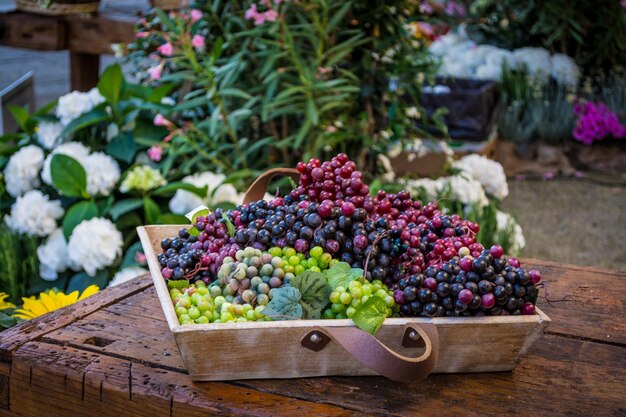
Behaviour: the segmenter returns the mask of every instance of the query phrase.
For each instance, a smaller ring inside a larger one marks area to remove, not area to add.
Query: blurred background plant
[[[168,156],[186,175],[208,164],[225,173],[245,169],[260,170],[276,164],[292,165],[297,161],[314,156],[321,158],[340,151],[348,152],[363,166],[371,166],[387,141],[400,140],[418,130],[413,119],[426,119],[419,105],[421,84],[433,76],[436,66],[427,49],[428,35],[411,21],[418,8],[413,1],[395,1],[388,4],[372,1],[329,2],[318,0],[289,2],[217,1],[199,1],[193,10],[167,14],[157,11],[139,25],[132,56],[139,63],[149,62],[139,74],[148,85],[175,84],[177,106],[164,116],[182,128],[167,146],[172,149]],[[189,153],[181,150],[186,146],[194,148]]]

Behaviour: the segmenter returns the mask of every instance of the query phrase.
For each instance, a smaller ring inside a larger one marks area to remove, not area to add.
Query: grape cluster
[[[356,311],[357,308],[367,301],[370,297],[375,296],[379,297],[384,300],[387,307],[387,317],[390,317],[397,309],[393,295],[393,291],[389,290],[380,280],[368,281],[362,278],[350,281],[347,287],[340,286],[330,293],[329,298],[331,306],[323,312],[323,317],[327,319],[343,319],[352,317]]]
[[[214,213],[210,213],[206,216],[198,216],[193,225],[195,231],[197,231],[197,236],[190,234],[190,230],[186,228],[180,229],[178,236],[171,238],[166,238],[161,241],[162,253],[156,256],[161,268],[161,272],[164,278],[176,280],[187,279],[193,281],[202,280],[207,284],[213,281],[224,259],[229,256],[234,257],[238,247],[231,238],[228,233],[226,222],[222,217],[222,212],[219,208]]]
[[[212,283],[208,290],[216,303],[235,319],[243,317],[239,306],[264,306],[272,299],[272,290],[289,283],[292,278],[306,271],[320,272],[338,262],[346,262],[353,268],[364,268],[364,278],[360,283],[362,291],[370,285],[381,286],[373,291],[390,291],[383,298],[404,316],[438,316],[516,314],[533,314],[539,276],[537,271],[525,272],[515,259],[504,260],[501,247],[495,246],[488,251],[475,239],[480,229],[479,224],[440,211],[435,201],[424,204],[411,198],[409,192],[388,193],[383,190],[372,196],[355,164],[343,153],[327,161],[315,159],[297,164],[300,182],[289,194],[269,201],[262,200],[240,206],[226,212],[219,210],[196,218],[192,230],[181,229],[178,236],[162,240],[163,253],[157,256],[165,279]],[[352,288],[344,288],[337,303],[337,290],[325,315],[329,317],[349,317],[358,303],[351,293]],[[233,226],[235,231],[231,237],[228,229]]]
[[[541,280],[540,272],[533,270],[528,272],[521,268],[518,260],[514,258],[507,260],[502,256],[503,252],[501,246],[495,245],[489,250],[484,250],[475,258],[469,255],[462,258],[456,257],[446,262],[440,267],[428,267],[423,274],[416,274],[400,280],[394,293],[394,299],[400,306],[401,315],[433,317],[439,316],[506,315],[533,314],[537,290],[536,286]]]
[[[250,304],[236,305],[228,302],[225,297],[219,295],[214,297],[211,292],[216,286],[208,288],[202,280],[198,280],[195,284],[191,284],[187,287],[181,289],[175,288],[170,289],[170,295],[175,306],[175,310],[180,324],[202,324],[237,321],[249,321],[268,320],[262,313],[264,306],[260,306],[253,308]]]

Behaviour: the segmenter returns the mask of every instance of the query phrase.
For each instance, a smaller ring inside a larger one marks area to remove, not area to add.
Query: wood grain
[[[334,340],[318,352],[312,352],[301,345],[300,341],[312,331],[324,332],[323,327],[342,327],[347,329],[355,326],[352,320],[305,320],[195,325],[179,325],[167,287],[156,258],[162,238],[176,234],[181,226],[138,226],[137,231],[147,258],[158,300],[169,325],[187,369],[195,381],[203,381],[264,378],[291,378],[334,375],[375,375],[374,371],[357,360],[354,355]],[[413,348],[404,348],[401,343],[407,324],[434,324],[439,334],[438,361],[433,372],[440,373],[506,371],[514,368],[528,349],[548,325],[551,320],[539,310],[537,315],[517,316],[451,318],[404,318],[386,319],[375,338],[398,355],[415,358],[424,353]],[[258,354],[262,349],[272,350],[281,345],[281,357],[271,356],[269,360],[259,361]],[[233,352],[243,366],[235,376],[225,359]],[[488,349],[492,350],[489,357],[477,355]],[[221,346],[220,350],[206,350],[206,346]]]
[[[619,345],[626,345],[626,274],[612,271],[590,268],[560,265],[556,263],[531,259],[522,261],[522,266],[541,270],[544,284],[538,300],[538,305],[553,321],[548,330],[549,333],[573,336]],[[554,300],[550,304],[547,300]]]
[[[0,31],[0,44],[17,47],[40,50],[60,50],[66,48],[66,29],[63,22],[55,18],[25,13],[0,13],[0,26],[3,30]]]
[[[115,287],[100,292],[86,299],[66,307],[11,328],[2,332],[0,339],[0,360],[7,362],[11,361],[13,351],[20,346],[45,334],[67,325],[88,315],[99,309],[115,303],[121,299],[139,292],[151,286],[151,281],[146,279],[136,279]]]
[[[35,342],[29,342],[15,352],[11,378],[11,392],[19,392],[19,401],[12,399],[11,410],[25,416],[40,417],[43,409],[46,416],[65,416],[124,415],[151,417],[157,415],[189,416],[194,415],[224,415],[293,416],[305,410],[316,415],[339,416],[354,415],[353,411],[340,407],[306,401],[269,393],[262,393],[243,387],[221,383],[211,383],[195,384],[185,375],[80,350]]]

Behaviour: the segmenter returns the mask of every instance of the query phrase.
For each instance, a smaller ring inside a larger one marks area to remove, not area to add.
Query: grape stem
[[[201,272],[199,271],[204,271],[209,269],[209,267],[202,267],[198,266],[201,264],[197,264],[195,268],[196,269],[194,269],[183,276],[183,278],[184,278],[188,280],[194,277],[196,273]]]
[[[544,289],[545,294],[542,298],[546,300],[551,307],[554,307],[553,304],[554,303],[573,301],[570,297],[572,297],[572,295],[570,294],[566,295],[560,299],[556,300],[552,300],[547,297],[549,296],[547,286],[545,282],[543,282],[536,286]]]
[[[380,240],[388,235],[388,231],[383,231],[380,235],[376,237],[376,238],[372,243],[371,248],[368,252],[366,259],[365,265],[364,266],[364,270],[363,275],[364,273],[364,277],[366,280],[368,270],[369,262],[372,250],[377,245]]]

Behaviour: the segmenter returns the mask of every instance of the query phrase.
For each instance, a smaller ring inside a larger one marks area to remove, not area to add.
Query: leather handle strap
[[[392,380],[404,382],[411,382],[426,378],[434,369],[438,361],[439,347],[438,331],[435,325],[429,324],[422,324],[418,326],[414,324],[407,324],[403,330],[411,329],[418,333],[424,341],[425,351],[421,356],[413,358],[401,355],[390,349],[373,336],[355,327],[321,327],[317,329],[339,344],[364,366]]]
[[[261,200],[264,196],[271,180],[273,178],[280,175],[289,177],[298,182],[300,178],[300,174],[295,168],[274,168],[268,170],[262,174],[251,184],[246,193],[243,200],[243,205]]]

